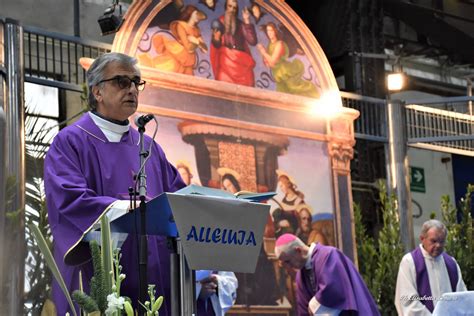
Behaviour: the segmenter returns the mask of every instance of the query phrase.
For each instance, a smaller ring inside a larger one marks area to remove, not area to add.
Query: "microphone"
[[[137,117],[136,116],[134,121],[137,127],[139,127],[143,128],[147,123],[153,119],[154,119],[154,115],[152,114],[146,114],[148,115],[144,115]]]

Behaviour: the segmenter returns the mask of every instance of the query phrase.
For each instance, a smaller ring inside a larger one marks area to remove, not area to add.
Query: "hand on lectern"
[[[217,279],[217,275],[213,274],[208,277],[200,281],[201,285],[202,285],[201,290],[199,294],[199,298],[202,299],[206,299],[210,296],[217,293],[218,282]]]

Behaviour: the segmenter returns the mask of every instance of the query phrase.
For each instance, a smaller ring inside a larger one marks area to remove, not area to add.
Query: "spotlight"
[[[404,88],[405,80],[405,76],[404,74],[400,72],[395,72],[397,73],[391,73],[387,75],[387,87],[389,91],[399,91]]]
[[[101,33],[103,36],[117,32],[121,26],[124,20],[122,16],[122,9],[121,5],[117,3],[119,1],[115,2],[109,7],[105,10],[103,15],[99,17],[98,22],[101,29]],[[119,7],[119,15],[115,14],[116,5]]]

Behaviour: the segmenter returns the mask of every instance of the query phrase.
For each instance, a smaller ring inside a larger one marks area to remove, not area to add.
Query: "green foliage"
[[[355,231],[356,235],[358,259],[359,265],[359,271],[363,278],[370,291],[374,290],[374,279],[372,275],[376,268],[377,258],[377,253],[374,239],[367,235],[366,229],[362,221],[362,212],[360,207],[357,203],[354,207]],[[372,294],[375,298],[376,293],[372,292]]]
[[[81,308],[89,312],[96,311],[100,311],[103,315],[107,308],[107,297],[110,293],[115,292],[112,286],[114,276],[112,248],[110,236],[110,226],[106,215],[101,217],[101,237],[102,247],[100,247],[98,242],[95,240],[90,241],[89,245],[90,247],[94,273],[90,283],[90,296],[80,291],[74,291],[73,296]],[[92,307],[92,301],[98,309],[90,311],[87,309]],[[119,262],[115,262],[115,266],[119,266]],[[116,277],[121,278],[118,274]]]
[[[38,245],[37,239],[33,238],[33,233],[30,227],[35,226],[44,238],[47,248],[52,250],[51,232],[49,227],[43,182],[43,170],[44,158],[47,148],[47,144],[51,141],[52,135],[42,130],[47,129],[46,123],[36,116],[29,116],[28,113],[35,112],[34,106],[26,104],[26,109],[27,115],[25,123],[26,156],[25,171],[26,192],[25,197],[25,212],[21,214],[24,218],[25,224],[25,246],[26,250],[25,267],[25,283],[29,290],[25,292],[24,303],[24,314],[31,314],[35,315],[40,313],[43,307],[45,300],[50,297],[50,293],[52,278],[52,274],[50,270],[46,268],[47,262]]]
[[[125,279],[125,275],[121,273],[122,271],[122,267],[119,263],[122,256],[120,252],[120,248],[114,250],[113,256],[114,258],[115,280],[111,280],[116,283],[113,285],[113,289],[114,287],[116,293],[120,293],[121,284],[124,279]],[[125,298],[128,299],[128,297]]]
[[[378,240],[378,263],[375,272],[375,276],[374,287],[377,294],[376,300],[380,308],[384,315],[396,315],[396,310],[393,301],[395,290],[399,264],[404,254],[404,249],[401,242],[398,209],[394,195],[387,196],[386,187],[384,181],[379,181],[379,196],[382,207],[383,221],[383,227],[380,232]]]
[[[91,313],[99,310],[99,308],[95,300],[94,299],[83,292],[77,290],[73,292],[72,297],[73,298],[75,302],[77,302],[79,306],[81,306],[84,311],[88,313]]]
[[[105,282],[105,271],[102,262],[102,257],[101,250],[97,241],[93,240],[89,243],[91,249],[91,253],[93,264],[94,275],[91,279],[90,288],[90,294],[92,298],[96,301],[100,311],[105,312],[107,305],[107,300],[106,298],[110,291],[110,287],[107,288]]]
[[[17,227],[21,224],[21,217],[23,214],[23,209],[15,209],[15,201],[18,189],[18,182],[15,176],[9,176],[6,178],[5,203],[5,216],[8,221],[8,225],[13,229]]]
[[[155,285],[149,284],[148,287],[148,292],[150,299],[150,301],[146,301],[145,304],[140,304],[145,308],[146,312],[146,316],[158,316],[159,312],[158,311],[162,304],[164,299],[162,295],[157,298],[155,298],[156,293],[155,289]]]
[[[112,247],[109,222],[106,216],[102,216],[101,221],[101,238],[102,246],[100,247],[98,242],[93,239],[90,243],[91,253],[93,264],[94,274],[91,280],[90,291],[90,296],[80,291],[74,291],[73,298],[83,310],[89,313],[96,312],[100,312],[100,315],[110,314],[117,315],[121,315],[121,311],[109,311],[108,298],[112,297],[119,298],[120,294],[121,283],[125,279],[125,275],[121,273],[122,269],[120,262],[121,256],[119,248],[112,250]],[[134,312],[129,297],[123,297],[123,310],[127,316],[133,316]],[[152,315],[159,315],[156,308],[156,314]],[[152,301],[154,303],[154,295]]]
[[[47,265],[35,238],[32,238],[32,233],[29,225],[35,225],[38,229],[45,239],[46,245],[49,249],[52,249],[51,233],[48,221],[44,192],[42,188],[42,179],[38,178],[29,178],[27,185],[27,190],[25,218],[25,241],[27,253],[25,264],[25,282],[28,282],[29,287],[29,291],[25,293],[25,314],[39,314],[43,307],[45,300],[49,298],[52,279],[52,275],[49,269],[46,268]]]
[[[90,283],[90,296],[78,290],[74,291],[72,296],[76,303],[85,311],[89,313],[96,311],[104,313],[107,308],[107,296],[111,290],[111,286],[107,287],[106,280],[106,273],[102,261],[102,253],[101,248],[96,240],[93,240],[88,243],[90,247],[94,273]]]
[[[458,223],[457,217],[458,211],[450,202],[449,196],[443,196],[441,202],[441,208],[443,219],[448,231],[448,234],[445,248],[447,253],[454,257],[459,265],[462,273],[464,282],[469,290],[474,290],[474,238],[473,221],[470,213],[472,194],[474,191],[474,185],[468,185],[466,195],[460,200],[459,209],[461,219]]]
[[[396,315],[396,311],[393,301],[395,290],[399,264],[404,253],[402,242],[401,244],[398,211],[394,195],[389,196],[386,192],[386,187],[383,181],[378,181],[379,192],[379,196],[383,218],[383,226],[376,241],[367,236],[366,230],[362,222],[360,207],[354,206],[355,214],[356,232],[359,267],[361,274],[380,309],[383,315]]]

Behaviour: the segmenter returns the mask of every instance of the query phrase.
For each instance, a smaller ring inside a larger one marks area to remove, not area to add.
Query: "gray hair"
[[[292,256],[295,252],[297,247],[303,248],[307,246],[306,245],[300,238],[297,238],[285,244],[280,246],[275,247],[275,254],[278,259],[282,253],[284,253],[290,256]]]
[[[97,101],[94,95],[93,96],[92,88],[100,83],[104,79],[105,70],[109,64],[114,62],[127,67],[136,67],[137,59],[122,53],[114,52],[109,52],[111,53],[106,53],[97,58],[92,64],[88,70],[86,74],[87,78],[88,92],[88,96],[89,106],[94,110],[97,106]]]
[[[447,235],[447,229],[445,225],[445,224],[440,221],[435,219],[432,219],[427,221],[423,224],[422,229],[420,235],[424,237],[431,228],[435,228],[438,230],[443,232],[446,237]]]

